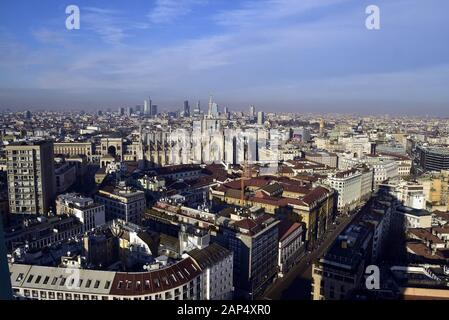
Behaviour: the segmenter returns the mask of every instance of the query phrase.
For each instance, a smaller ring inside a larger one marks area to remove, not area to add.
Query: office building
[[[265,116],[263,111],[259,111],[257,114],[257,124],[259,125],[263,125],[265,121]]]
[[[249,115],[251,119],[254,119],[256,115],[256,110],[254,105],[250,105],[250,108]]]
[[[158,114],[158,106],[156,105],[152,105],[150,106],[151,108],[151,115],[152,117],[156,117]]]
[[[48,214],[52,206],[55,194],[55,175],[54,164],[53,143],[49,141],[28,141],[12,143],[6,146],[7,158],[8,188],[10,212],[16,214]]]
[[[221,225],[219,234],[216,235],[218,242],[223,246],[233,252],[234,262],[234,281],[235,293],[238,298],[255,299],[260,296],[276,275],[278,268],[278,227],[279,221],[267,213],[256,217],[247,216],[242,216],[237,213],[231,213],[229,223]]]
[[[195,107],[193,111],[194,115],[195,116],[199,116],[201,114],[200,101],[197,101],[196,107]]]
[[[434,171],[449,170],[449,149],[441,147],[425,147],[419,146],[418,148],[417,146],[418,162],[419,168],[423,171]]]
[[[188,100],[184,101],[183,116],[186,117],[190,117],[190,106],[188,101],[186,101]]]

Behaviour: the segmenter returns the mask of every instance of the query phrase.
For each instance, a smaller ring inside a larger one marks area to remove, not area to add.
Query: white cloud
[[[148,14],[148,17],[152,23],[156,24],[165,23],[170,23],[179,17],[186,15],[192,12],[192,8],[197,5],[203,5],[207,3],[207,0],[156,0],[155,6],[153,10]]]
[[[62,45],[66,44],[66,41],[63,35],[59,32],[54,31],[47,28],[39,28],[39,29],[32,31],[33,36],[40,42],[44,44],[55,45]]]
[[[277,23],[281,22],[285,19],[293,17],[306,13],[310,10],[348,2],[350,0],[303,0],[299,1],[285,0],[252,0],[243,3],[241,7],[237,9],[223,11],[212,18],[217,24],[230,27],[236,27],[240,28],[245,27],[250,27],[274,22]]]
[[[130,35],[131,31],[138,29],[148,29],[150,24],[143,22],[136,22],[125,17],[120,11],[100,8],[92,7],[86,7],[82,9],[81,18],[82,24],[81,28],[85,28],[90,31],[94,32],[102,38],[105,43],[116,45],[120,44]]]

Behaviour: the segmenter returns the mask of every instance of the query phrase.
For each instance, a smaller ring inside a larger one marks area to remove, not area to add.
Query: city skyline
[[[299,112],[352,113],[365,114],[380,113],[418,115],[447,116],[449,94],[446,89],[449,78],[449,47],[447,43],[448,30],[445,26],[445,12],[449,4],[436,0],[423,3],[419,1],[368,1],[334,0],[312,1],[218,1],[186,0],[181,1],[159,0],[155,1],[134,1],[132,7],[117,1],[78,1],[74,3],[55,1],[43,1],[31,8],[26,1],[3,1],[0,12],[0,110],[51,109],[102,109],[141,105],[149,94],[162,110],[180,109],[184,100],[206,102],[212,93],[218,104],[233,110],[246,110],[251,103],[260,111]],[[381,30],[365,29],[365,9],[370,3],[380,7]],[[81,30],[67,30],[65,8],[71,4],[79,5]]]

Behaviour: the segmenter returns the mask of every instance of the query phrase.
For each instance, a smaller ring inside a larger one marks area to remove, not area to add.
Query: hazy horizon
[[[189,100],[192,107],[200,100],[205,111],[210,93],[219,105],[234,111],[246,111],[250,103],[262,111],[372,114],[449,116],[449,30],[446,19],[449,3],[443,0],[398,0],[393,2],[385,0],[247,0],[237,1],[215,0],[136,0],[131,3],[120,1],[81,0],[71,1],[43,0],[37,5],[24,0],[5,0],[0,3],[0,110],[35,110],[40,109],[77,110],[102,109],[141,105],[148,96],[163,110],[181,109],[184,100]],[[367,30],[365,26],[365,8],[372,3],[380,8],[381,30]],[[65,29],[66,7],[72,4],[78,5],[81,12],[81,30]]]

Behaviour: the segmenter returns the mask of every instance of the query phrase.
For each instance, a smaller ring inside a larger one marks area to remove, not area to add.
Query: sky
[[[371,114],[378,113],[449,116],[449,0],[171,0],[39,0],[1,0],[0,5],[0,110],[51,109],[101,109],[140,105],[148,96],[163,110],[180,109],[185,99],[193,105],[200,99],[204,109],[211,94],[218,104],[233,110],[246,110],[251,103],[259,110],[285,112],[322,112]],[[380,10],[380,30],[368,30],[365,26],[367,5],[377,5]],[[77,5],[80,9],[80,30],[66,29],[67,5]]]

